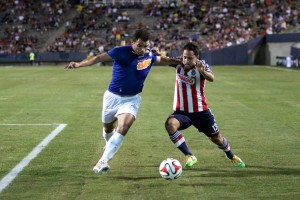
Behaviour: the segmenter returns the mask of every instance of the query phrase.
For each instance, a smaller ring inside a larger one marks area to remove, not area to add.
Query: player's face
[[[132,42],[132,46],[135,54],[140,55],[138,56],[142,56],[148,52],[148,49],[150,45],[150,42],[148,41],[144,42],[144,41],[140,39],[136,40],[138,41]]]
[[[183,51],[182,60],[183,64],[185,69],[189,69],[194,67],[196,65],[197,59],[197,55],[196,57],[193,51],[185,50]]]

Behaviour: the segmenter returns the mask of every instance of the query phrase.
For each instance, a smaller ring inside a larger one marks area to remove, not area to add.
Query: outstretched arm
[[[69,69],[73,69],[81,67],[90,66],[100,62],[108,61],[112,61],[113,59],[106,53],[103,53],[99,54],[90,58],[87,58],[83,60],[80,62],[71,62],[66,66],[63,68],[67,70]]]
[[[182,63],[181,59],[176,58],[172,58],[165,56],[157,56],[157,59],[155,63],[157,64],[164,65],[177,65],[182,64]]]
[[[182,63],[181,59],[177,58],[171,58],[166,56],[162,56],[158,49],[159,48],[154,47],[156,48],[152,48],[152,52],[153,52],[157,55],[157,59],[155,63],[157,64],[166,65],[170,65],[174,66],[175,65],[182,64]]]

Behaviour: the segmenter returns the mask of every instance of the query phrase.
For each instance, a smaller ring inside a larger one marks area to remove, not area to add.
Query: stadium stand
[[[297,32],[300,22],[300,2],[295,0],[284,1],[280,0],[265,0],[260,1],[246,0],[235,1],[231,0],[215,0],[211,1],[205,0],[162,0],[158,1],[134,0],[129,1],[119,0],[74,0],[70,1],[60,0],[1,0],[0,5],[0,55],[9,54],[28,54],[32,51],[40,53],[46,52],[57,53],[83,53],[90,56],[117,45],[129,44],[128,36],[137,28],[148,28],[154,35],[152,46],[157,46],[164,53],[175,57],[181,50],[183,44],[187,41],[193,41],[199,43],[202,51],[213,50],[245,43],[250,40],[263,35],[285,33],[291,30]],[[50,53],[40,57],[51,58]],[[70,59],[74,56],[65,56]],[[65,60],[60,58],[55,61]]]

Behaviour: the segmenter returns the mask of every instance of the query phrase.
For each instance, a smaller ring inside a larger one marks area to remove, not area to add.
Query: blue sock
[[[182,134],[178,131],[177,131],[171,135],[169,135],[169,136],[171,140],[180,151],[185,155],[192,155],[192,154],[188,148],[186,144],[185,139]]]
[[[230,146],[226,138],[223,137],[223,144],[217,147],[223,150],[228,158],[231,159],[235,156],[234,155],[230,149]]]
[[[230,149],[229,151],[225,152],[226,156],[230,159],[233,159],[234,155]]]

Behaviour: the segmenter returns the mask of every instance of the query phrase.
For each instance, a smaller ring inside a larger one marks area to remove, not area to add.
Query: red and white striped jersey
[[[208,107],[204,93],[205,84],[206,80],[202,74],[195,68],[190,69],[188,70],[184,70],[184,66],[178,65],[176,67],[176,76],[174,96],[173,109],[175,111],[182,111],[191,113],[196,112],[205,111],[203,110],[208,110]],[[212,72],[208,64],[205,64],[205,71]]]

